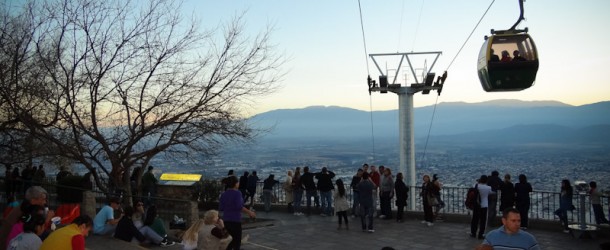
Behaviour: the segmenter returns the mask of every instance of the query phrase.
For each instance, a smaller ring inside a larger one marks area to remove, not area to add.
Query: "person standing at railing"
[[[301,172],[300,174],[301,168],[299,167],[298,166],[295,170],[294,176],[292,180],[292,187],[294,199],[293,204],[294,204],[293,209],[294,207],[294,215],[298,216],[303,215],[302,211],[301,210],[302,199],[304,190],[303,186],[301,182]]]
[[[488,186],[490,186],[492,190],[493,193],[489,196],[488,219],[489,226],[490,225],[494,225],[495,223],[497,212],[498,195],[497,193],[502,187],[503,182],[501,178],[499,176],[499,172],[494,170],[489,177],[488,182]]]
[[[314,175],[310,172],[309,171],[309,167],[305,166],[303,170],[304,172],[302,176],[301,177],[301,182],[303,186],[305,189],[306,198],[307,210],[307,215],[311,215],[311,202],[313,197],[314,199],[317,195],[316,185],[314,181]]]
[[[23,182],[23,189],[21,190],[26,190],[30,187],[32,186],[32,182],[35,171],[36,171],[31,164],[29,164],[22,170],[21,174],[21,178]]]
[[[371,181],[369,177],[369,173],[364,172],[362,176],[362,180],[357,186],[360,196],[360,215],[361,219],[362,231],[367,231],[370,233],[374,233],[373,222],[373,214],[374,206],[373,199],[375,188],[375,184]]]
[[[287,173],[286,179],[283,183],[282,187],[285,193],[285,201],[287,204],[288,211],[291,213],[293,212],[293,206],[292,204],[294,200],[292,182],[292,178],[293,174],[292,170],[288,170]]]
[[[380,219],[393,219],[391,208],[391,201],[394,196],[394,181],[391,172],[390,168],[384,168],[383,174],[381,178],[380,193],[380,208],[381,212]]]
[[[605,217],[600,197],[602,196],[601,192],[598,191],[596,182],[592,180],[589,184],[590,188],[590,200],[594,213],[597,226],[603,223],[609,224],[609,220]]]
[[[46,174],[44,168],[45,167],[41,164],[40,164],[34,174],[33,180],[36,185],[42,185],[46,180]]]
[[[332,192],[334,188],[332,180],[335,176],[333,172],[328,170],[327,167],[323,167],[321,172],[315,174],[315,178],[318,180],[317,185],[317,189],[319,190],[321,199],[321,211],[322,209],[321,216],[332,216]]]
[[[501,192],[500,203],[500,211],[503,211],[508,208],[512,208],[514,207],[515,197],[515,191],[513,183],[511,182],[511,178],[510,174],[505,174],[504,179],[504,181],[500,191]]]
[[[396,196],[397,216],[397,222],[400,222],[399,223],[403,221],[403,217],[404,209],[407,205],[407,201],[408,197],[409,187],[407,187],[403,180],[404,179],[403,174],[399,172],[396,176],[396,179],[394,187]]]
[[[573,196],[573,189],[571,185],[569,180],[565,179],[561,182],[560,205],[560,207],[553,213],[559,217],[561,222],[564,229],[563,232],[565,233],[569,233],[569,227],[567,215],[567,211],[575,209],[572,202]]]
[[[258,176],[256,171],[252,171],[252,172],[249,177],[248,175],[247,189],[246,187],[247,192],[247,196],[245,200],[244,201],[245,204],[249,198],[250,200],[249,208],[254,211],[253,206],[255,198],[257,185],[258,181],[260,180]]]
[[[480,239],[484,239],[484,235],[485,233],[487,220],[489,200],[489,195],[493,193],[492,189],[487,184],[488,180],[488,176],[482,175],[479,179],[477,184],[474,186],[478,188],[480,202],[474,206],[472,219],[471,222],[471,230],[470,237],[474,238],[476,235]],[[478,234],[476,233],[478,228]]]
[[[521,229],[527,229],[529,223],[528,223],[530,204],[530,198],[529,194],[533,191],[532,187],[530,183],[528,183],[526,175],[520,173],[519,178],[519,182],[515,184],[514,188],[515,190],[515,201],[516,209],[519,210],[521,219]]]
[[[148,166],[147,172],[143,174],[141,182],[142,186],[143,195],[148,197],[146,200],[147,205],[149,205],[153,202],[151,197],[155,197],[156,195],[156,186],[158,182],[157,178],[154,175],[153,170],[153,166]]]
[[[263,184],[263,194],[264,208],[266,213],[270,212],[272,199],[273,197],[273,187],[280,182],[274,179],[274,174],[270,174],[264,181]]]
[[[375,187],[375,189],[373,193],[373,216],[377,216],[377,204],[379,196],[378,195],[381,176],[379,172],[377,170],[376,166],[372,165],[370,167],[369,179],[374,183]]]
[[[362,180],[362,176],[364,172],[364,170],[362,169],[358,169],[356,174],[353,176],[351,181],[350,186],[352,190],[352,217],[356,217],[359,213],[359,192],[357,188],[358,183]]]
[[[239,177],[239,181],[240,187],[239,185],[239,190],[242,194],[242,198],[243,198],[245,202],[247,198],[247,188],[249,172],[247,171],[246,170],[240,178]]]
[[[438,220],[442,219],[440,215],[440,211],[444,208],[445,204],[441,196],[442,184],[439,179],[437,174],[433,174],[432,181],[433,186],[434,184],[434,194],[437,200],[437,205],[433,207],[434,209],[434,216],[436,220]]]
[[[434,192],[434,186],[431,181],[429,175],[424,175],[423,178],[423,183],[422,183],[420,195],[422,199],[422,203],[424,212],[424,220],[421,222],[426,224],[429,226],[433,226],[434,218],[432,208],[432,199],[435,199]]]

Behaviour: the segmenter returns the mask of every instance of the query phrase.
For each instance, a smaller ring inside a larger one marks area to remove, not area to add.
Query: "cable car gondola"
[[[531,87],[534,83],[539,65],[538,56],[535,44],[532,38],[527,33],[527,27],[523,30],[516,30],[515,28],[523,18],[523,0],[519,0],[521,13],[519,19],[509,30],[497,31],[491,30],[492,36],[488,37],[486,36],[478,58],[478,75],[483,89],[488,92],[511,91],[519,91]]]

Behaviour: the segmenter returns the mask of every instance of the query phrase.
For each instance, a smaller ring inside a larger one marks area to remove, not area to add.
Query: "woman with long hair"
[[[433,226],[434,219],[433,215],[432,206],[430,200],[433,196],[434,188],[429,176],[430,175],[424,175],[423,178],[423,182],[421,188],[420,196],[422,197],[422,201],[424,210],[424,216],[425,220],[421,222],[426,224],[429,226]]]
[[[345,220],[345,229],[349,229],[347,216],[347,212],[350,208],[347,198],[345,186],[341,179],[337,179],[335,182],[338,191],[333,193],[333,199],[335,203],[334,206],[338,219],[338,228],[336,229],[341,229],[342,225],[342,219]]]
[[[204,220],[202,219],[198,219],[200,220],[195,221],[185,232],[182,237],[182,241],[183,247],[184,250],[192,250],[197,249],[198,238],[198,234],[200,230],[203,226],[204,224]]]
[[[396,196],[397,216],[397,222],[402,222],[403,220],[403,216],[405,206],[406,208],[407,202],[409,189],[406,185],[403,180],[404,179],[403,174],[399,172],[396,176],[395,187],[394,186]]]
[[[294,175],[292,181],[292,187],[294,200],[293,203],[294,215],[300,216],[304,214],[300,210],[302,199],[304,189],[301,182],[301,167],[296,167]]]
[[[567,211],[575,209],[572,202],[573,194],[573,189],[571,185],[569,180],[563,179],[561,183],[560,204],[560,208],[555,211],[555,215],[559,217],[561,222],[564,229],[563,232],[565,233],[569,233],[568,220],[567,215]]]
[[[292,184],[293,174],[292,170],[288,170],[287,173],[286,179],[283,183],[282,187],[285,193],[285,202],[287,203],[287,207],[289,212],[293,212],[293,206],[292,204],[294,200],[293,193],[293,189]]]

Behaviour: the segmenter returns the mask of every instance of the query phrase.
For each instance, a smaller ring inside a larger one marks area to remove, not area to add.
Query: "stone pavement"
[[[436,222],[432,228],[420,223],[421,215],[409,213],[404,223],[398,223],[393,220],[387,220],[375,219],[374,223],[375,233],[362,232],[358,218],[350,218],[349,230],[337,230],[337,217],[323,217],[319,215],[303,216],[297,216],[284,212],[274,212],[266,213],[257,211],[257,217],[272,220],[245,225],[244,235],[249,234],[249,241],[241,246],[244,250],[261,249],[267,250],[282,249],[305,249],[309,250],[328,249],[338,250],[345,249],[365,249],[378,250],[385,246],[390,246],[396,249],[473,249],[483,241],[468,237],[469,224],[464,222]],[[535,228],[527,230],[538,239],[542,249],[548,250],[573,249],[599,249],[599,244],[605,241],[609,241],[606,233],[596,236],[592,239],[575,239],[570,234],[562,233],[559,224],[557,230],[537,229],[535,225],[530,225]],[[146,249],[146,247],[135,245],[107,237],[91,236],[87,238],[87,249]],[[180,243],[163,249],[182,249]],[[162,249],[156,246],[148,246],[153,249]]]

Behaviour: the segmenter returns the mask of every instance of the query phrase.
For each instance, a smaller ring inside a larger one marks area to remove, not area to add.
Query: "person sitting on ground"
[[[515,249],[538,250],[540,249],[537,241],[533,235],[520,229],[521,220],[520,219],[520,211],[511,207],[503,211],[502,220],[503,226],[486,234],[483,245],[488,245],[496,249]]]
[[[13,225],[7,239],[7,242],[9,242],[19,235],[19,234],[23,233],[25,229],[24,227],[25,221],[24,223],[23,218],[29,215],[35,215],[33,214],[39,215],[43,217],[43,219],[45,218],[44,213],[44,207],[37,205],[33,205],[28,202],[23,202],[20,208],[23,213],[23,214],[19,221]],[[10,244],[7,244],[7,249],[10,249]],[[43,231],[44,233],[44,229],[47,227],[43,227]]]
[[[151,243],[162,246],[170,246],[174,244],[174,242],[170,241],[154,232],[150,227],[144,226],[140,228],[136,228],[133,222],[132,218],[134,211],[133,207],[129,206],[124,209],[124,215],[117,224],[115,233],[113,237],[129,242],[133,242],[134,238],[141,243]]]
[[[154,204],[147,209],[146,214],[144,221],[144,226],[147,226],[151,228],[154,232],[163,237],[167,237],[167,230],[166,230],[164,221],[159,217],[157,212],[157,208]]]
[[[24,213],[21,209],[13,209],[6,218],[3,222],[0,229],[0,246],[5,246],[8,242],[7,238],[12,230],[14,224],[16,224]],[[44,207],[46,204],[48,195],[46,190],[39,186],[32,186],[26,190],[24,203],[27,202],[32,205],[36,205]],[[55,212],[52,210],[48,210],[46,220],[45,218],[45,223],[49,223],[51,218],[55,216]]]
[[[103,206],[102,208],[96,215],[93,222],[94,227],[93,228],[93,233],[99,235],[108,235],[114,233],[116,226],[121,218],[120,217],[115,219],[114,216],[115,212],[114,211],[120,209],[120,203],[119,198],[113,197],[109,199],[108,205]]]
[[[204,214],[203,225],[198,233],[197,249],[212,250],[222,250],[226,249],[228,245],[232,240],[232,238],[225,229],[223,220],[219,218],[219,214],[217,210],[209,210]],[[246,240],[242,239],[242,244]]]
[[[144,226],[144,222],[146,217],[146,212],[144,208],[144,203],[141,201],[137,201],[133,203],[135,204],[134,212],[132,218],[134,225],[138,228],[142,228],[140,227]]]
[[[44,231],[45,220],[44,216],[37,213],[30,213],[22,216],[21,221],[23,224],[23,232],[17,235],[10,241],[8,245],[8,249],[15,250],[38,250],[42,244],[40,236]]]
[[[72,224],[63,227],[58,229],[49,235],[43,242],[39,250],[53,250],[57,249],[68,250],[85,250],[85,237],[88,236],[89,232],[92,228],[93,223],[91,218],[87,215],[81,215],[73,220]]]

